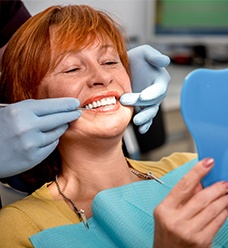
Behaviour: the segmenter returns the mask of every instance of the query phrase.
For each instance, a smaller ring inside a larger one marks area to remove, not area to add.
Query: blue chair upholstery
[[[185,79],[181,94],[181,111],[185,122],[195,142],[198,154],[200,159],[207,157],[213,157],[215,161],[215,165],[210,173],[204,178],[202,182],[205,187],[221,180],[228,180],[228,69],[217,70],[211,69],[197,69],[190,73]]]

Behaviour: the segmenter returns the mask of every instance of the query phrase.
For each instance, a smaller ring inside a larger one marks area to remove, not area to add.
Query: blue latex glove
[[[68,129],[68,123],[80,117],[81,115],[81,110],[75,111],[75,110],[79,105],[79,100],[72,98],[59,98],[57,99],[33,100],[27,100],[10,105],[0,109],[0,174],[0,178],[11,176],[27,170],[35,166],[43,160],[55,149],[59,141],[59,137]]]
[[[142,106],[138,109],[141,111],[134,116],[133,121],[136,125],[139,125],[139,133],[146,133],[150,127],[152,123],[153,119],[157,113],[160,104],[165,97],[168,87],[170,81],[170,77],[168,73],[165,68],[170,62],[170,58],[162,54],[158,51],[148,45],[143,45],[132,49],[128,53],[130,63],[130,67],[132,79],[132,89],[133,93],[129,93],[122,95],[120,100],[121,104],[125,105],[136,106]]]

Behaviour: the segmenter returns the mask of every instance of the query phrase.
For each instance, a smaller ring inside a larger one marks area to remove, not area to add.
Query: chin
[[[93,131],[94,135],[102,137],[106,137],[109,138],[123,135],[123,134],[127,127],[128,123],[129,122],[123,123],[123,121],[120,125],[120,123],[111,123],[111,124],[107,122],[106,124],[101,125],[94,130]]]
[[[130,109],[127,111],[122,112],[122,114],[118,115],[103,115],[101,118],[101,115],[94,116],[90,115],[80,117],[80,118],[75,121],[71,122],[67,131],[67,133],[72,132],[77,133],[77,135],[83,135],[87,136],[88,135],[91,137],[102,137],[109,138],[117,136],[122,135],[126,129],[131,119],[132,115],[132,111]]]

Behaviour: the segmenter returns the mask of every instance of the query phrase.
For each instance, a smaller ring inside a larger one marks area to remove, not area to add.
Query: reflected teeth
[[[85,105],[85,108],[88,109],[92,109],[109,105],[116,104],[116,99],[113,95],[113,97],[104,98],[98,101],[95,101],[89,104]]]

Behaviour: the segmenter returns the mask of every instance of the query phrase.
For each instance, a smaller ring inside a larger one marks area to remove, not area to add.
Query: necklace
[[[154,179],[158,182],[162,184],[164,184],[164,183],[150,172],[148,172],[145,174],[139,172],[133,169],[129,170],[134,174],[138,176],[139,178],[150,179]]]
[[[70,202],[73,207],[74,211],[78,216],[80,220],[84,223],[86,229],[89,229],[89,227],[85,213],[86,212],[82,209],[78,210],[75,203],[68,197],[64,194],[59,184],[58,180],[58,176],[56,174],[55,181],[56,185],[59,193],[65,200]],[[148,172],[145,174],[139,172],[133,169],[131,169],[130,172],[134,174],[140,178],[149,179],[154,179],[158,182],[162,184],[165,184],[150,172]]]
[[[86,229],[89,229],[89,224],[88,226],[87,219],[85,213],[86,212],[82,209],[78,210],[78,208],[77,208],[75,203],[68,197],[65,195],[60,187],[58,180],[58,176],[56,174],[55,181],[56,185],[59,193],[63,198],[71,203],[73,207],[74,211],[78,216],[80,220],[84,223]]]

